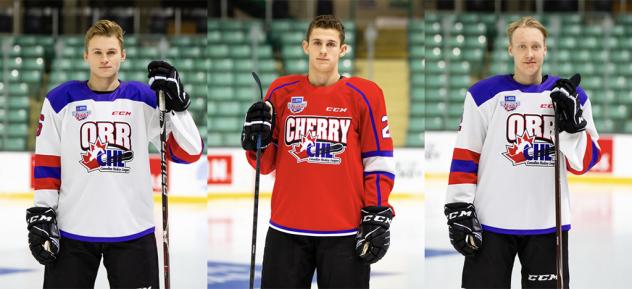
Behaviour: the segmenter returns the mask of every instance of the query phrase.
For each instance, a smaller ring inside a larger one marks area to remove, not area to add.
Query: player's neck
[[[116,89],[120,84],[119,80],[118,80],[117,76],[114,76],[110,78],[103,78],[91,76],[87,84],[90,89],[94,91],[112,91]]]
[[[314,86],[327,86],[331,85],[335,83],[340,79],[340,75],[337,70],[338,69],[331,71],[333,72],[316,72],[313,70],[311,68],[308,74],[308,81]]]
[[[543,78],[541,73],[537,73],[533,75],[523,75],[516,73],[514,73],[513,78],[515,81],[521,84],[526,85],[540,84],[541,83]]]

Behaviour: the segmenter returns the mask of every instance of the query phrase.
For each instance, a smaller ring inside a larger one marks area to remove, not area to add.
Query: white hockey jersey
[[[466,93],[463,116],[455,147],[450,172],[446,203],[465,202],[474,204],[483,230],[504,234],[529,235],[555,233],[555,182],[554,155],[552,151],[554,135],[554,112],[549,94],[559,77],[546,76],[540,85],[523,85],[515,81],[511,75],[499,75],[477,82]],[[584,90],[580,86],[577,90],[587,124],[585,131],[573,134],[560,132],[560,149],[562,154],[561,171],[562,221],[564,230],[570,230],[569,195],[566,170],[576,174],[584,174],[600,160],[600,150],[597,142],[598,136],[593,120],[590,102]]]
[[[34,167],[35,206],[53,207],[56,211],[58,224],[62,237],[89,242],[119,242],[138,238],[154,232],[153,193],[150,175],[148,145],[150,141],[160,149],[160,132],[156,94],[146,84],[138,82],[121,82],[119,87],[112,92],[98,93],[89,89],[86,81],[69,81],[50,91],[44,101],[37,131]],[[203,145],[197,128],[190,114],[186,112],[167,113],[167,157],[175,162],[188,163],[195,161],[201,156]]]

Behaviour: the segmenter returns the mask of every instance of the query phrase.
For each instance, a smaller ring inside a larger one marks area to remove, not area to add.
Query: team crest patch
[[[520,103],[521,102],[517,101],[516,96],[504,96],[504,101],[501,101],[501,105],[505,108],[506,111],[512,111],[516,109],[520,104]]]
[[[303,96],[293,96],[288,104],[288,109],[293,113],[299,113],[303,111],[307,105],[307,101],[304,101],[304,100]]]
[[[90,147],[81,156],[80,164],[86,168],[88,172],[98,171],[105,172],[128,173],[130,168],[125,165],[133,159],[133,152],[130,150],[122,149],[115,145],[110,145],[106,142],[104,143],[98,138],[94,143],[90,143]]]
[[[290,154],[294,156],[299,163],[303,162],[325,164],[341,164],[341,159],[337,156],[345,151],[345,146],[341,143],[335,143],[317,140],[314,132],[310,132],[305,136],[303,136],[301,141],[291,146]]]
[[[78,105],[75,107],[75,111],[72,112],[72,115],[79,121],[86,119],[91,113],[91,111],[87,109],[87,106],[85,105]]]
[[[544,166],[546,167],[554,165],[554,154],[553,152],[554,148],[550,141],[537,138],[534,136],[530,136],[526,131],[521,136],[517,136],[513,144],[506,146],[506,152],[501,154],[511,161],[514,166],[520,165],[535,166]]]

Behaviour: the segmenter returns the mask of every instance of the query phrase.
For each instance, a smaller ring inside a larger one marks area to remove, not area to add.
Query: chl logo
[[[301,142],[292,146],[292,149],[288,152],[296,158],[299,163],[302,162],[326,164],[341,164],[341,159],[336,156],[345,151],[345,146],[341,143],[333,143],[324,141],[320,141],[315,138],[315,132],[310,132],[307,136],[303,137]]]
[[[80,164],[86,168],[88,172],[96,171],[107,172],[127,173],[130,169],[126,164],[133,159],[133,152],[131,149],[131,127],[128,123],[118,122],[87,122],[81,125],[80,134],[80,145],[84,152],[81,155]]]
[[[554,150],[552,141],[554,130],[554,117],[550,115],[516,114],[510,114],[507,119],[506,137],[509,144],[506,147],[506,151],[501,154],[511,161],[513,165],[542,166],[547,167],[554,166]]]

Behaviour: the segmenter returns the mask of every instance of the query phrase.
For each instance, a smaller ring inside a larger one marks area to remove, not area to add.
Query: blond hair
[[[521,27],[526,27],[535,28],[539,30],[543,35],[545,42],[548,35],[548,31],[538,20],[531,16],[525,16],[513,22],[508,26],[507,31],[507,35],[509,39],[509,43],[511,44],[513,34],[515,30]]]
[[[88,30],[85,35],[84,43],[86,52],[88,48],[88,42],[95,36],[104,36],[108,37],[112,36],[116,37],[119,42],[121,50],[125,49],[124,48],[124,43],[123,39],[124,31],[116,22],[108,20],[99,20],[92,26]]]
[[[308,42],[311,33],[313,29],[318,28],[329,29],[333,29],[338,31],[340,36],[340,45],[344,44],[345,39],[345,35],[344,26],[339,19],[332,15],[319,15],[314,18],[311,22],[307,31],[306,35],[306,39]]]

